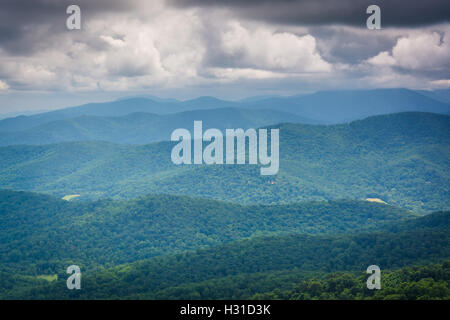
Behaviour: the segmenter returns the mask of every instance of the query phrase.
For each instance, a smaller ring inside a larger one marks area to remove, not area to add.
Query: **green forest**
[[[413,266],[426,266],[418,275],[427,274],[427,268],[436,269],[439,276],[415,277],[421,296],[438,298],[434,290],[448,295],[448,263],[443,262],[450,258],[450,212],[438,212],[422,216],[384,204],[356,201],[309,202],[282,206],[243,206],[211,200],[169,196],[149,197],[128,201],[67,202],[43,195],[22,192],[2,191],[2,234],[1,267],[2,298],[58,299],[62,298],[99,299],[127,298],[134,299],[232,299],[287,298],[291,299],[341,298],[329,286],[333,281],[345,284],[347,298],[382,298],[392,295],[406,294],[393,279],[405,268]],[[386,282],[389,294],[368,294],[363,290],[362,273],[372,263],[388,271]],[[67,291],[65,267],[72,264],[78,264],[83,269],[83,290]],[[309,289],[299,296],[299,288],[317,285],[319,289]],[[436,268],[429,263],[444,263]]]
[[[2,293],[3,298],[64,299],[224,299],[343,299],[388,298],[392,295],[402,299],[429,298],[448,298],[449,271],[450,245],[450,212],[441,212],[422,218],[417,218],[399,226],[399,230],[393,231],[361,233],[353,235],[294,235],[261,237],[236,241],[210,248],[184,252],[180,254],[160,256],[110,268],[93,268],[83,267],[83,290],[67,291],[65,280],[68,276],[62,271],[58,272],[56,281],[47,281],[31,275],[19,275],[5,271],[1,273],[2,288],[12,288]],[[375,292],[364,289],[366,276],[362,274],[372,262],[382,267],[382,290]]]
[[[11,145],[0,148],[0,299],[281,299],[294,300],[349,299],[450,299],[450,208],[448,204],[450,179],[449,116],[427,113],[409,112],[372,117],[344,124],[322,125],[288,123],[272,126],[280,129],[280,170],[277,176],[260,176],[258,166],[245,165],[176,166],[170,162],[171,142],[160,142],[140,145],[122,144],[109,141],[79,141],[37,145]],[[66,268],[71,265],[80,266],[82,274],[82,290],[68,290]],[[366,268],[377,264],[381,269],[381,290],[368,290]],[[252,121],[269,121],[270,116]],[[250,118],[253,113],[241,113]]]
[[[23,311],[40,315],[54,314],[105,317],[105,310],[124,317],[139,313],[151,320],[247,319],[296,319],[331,311],[336,318],[341,307],[345,316],[394,316],[384,305],[398,305],[401,317],[429,307],[432,318],[436,307],[450,302],[450,0],[240,0],[0,0],[0,304],[12,306],[14,316]],[[81,304],[97,305],[99,309],[83,313]],[[62,313],[54,312],[54,306],[64,304]]]
[[[61,197],[72,194],[79,194],[81,200],[134,198],[151,194],[170,194],[230,201],[242,204],[270,204],[293,203],[298,201],[378,198],[390,204],[422,213],[448,209],[450,150],[450,116],[416,112],[377,116],[345,124],[333,125],[282,124],[277,126],[280,130],[280,170],[276,177],[260,176],[258,165],[211,165],[205,166],[173,165],[170,155],[173,143],[163,142],[145,145],[124,145],[97,141],[61,143],[37,146],[17,145],[0,148],[0,188],[5,189],[33,191]]]
[[[143,197],[139,199],[117,201],[105,200],[90,202],[72,202],[61,200],[48,196],[24,192],[0,191],[0,210],[2,214],[0,220],[0,255],[3,269],[22,270],[36,274],[56,272],[69,262],[90,267],[109,266],[156,256],[208,247],[237,240],[255,238],[265,235],[277,235],[294,233],[309,234],[345,234],[359,232],[363,230],[383,230],[392,225],[417,217],[415,213],[388,205],[363,201],[302,202],[297,204],[264,206],[244,206],[219,201],[167,195]]]

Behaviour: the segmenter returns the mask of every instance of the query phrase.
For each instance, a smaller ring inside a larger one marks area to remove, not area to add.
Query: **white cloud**
[[[441,35],[436,32],[418,35],[414,37],[400,38],[391,53],[398,65],[407,69],[438,69],[450,64],[450,45],[448,35],[441,39]]]
[[[39,63],[39,59],[35,58],[24,61],[19,61],[5,58],[2,63],[0,68],[2,75],[8,82],[12,84],[17,83],[25,87],[34,87],[38,88],[42,86],[47,86],[51,83],[56,79],[56,74],[46,66]],[[0,54],[0,59],[3,59],[1,55]]]
[[[214,77],[220,80],[229,81],[241,79],[273,79],[286,77],[286,75],[282,73],[272,72],[273,71],[262,70],[247,68],[210,68],[209,73]]]
[[[9,87],[7,83],[1,80],[0,81],[0,91],[5,90],[7,90]]]
[[[100,38],[113,47],[119,48],[123,48],[126,44],[124,43],[126,42],[121,39],[117,39],[112,37],[113,36],[105,35],[101,35]]]
[[[19,90],[23,92],[28,90],[81,92],[92,91],[134,91],[151,90],[156,94],[165,90],[176,93],[191,90],[197,94],[210,94],[211,87],[230,88],[230,92],[253,89],[277,91],[331,89],[379,86],[417,86],[448,78],[445,70],[450,70],[450,53],[450,24],[437,25],[420,29],[396,28],[384,29],[380,32],[348,26],[324,26],[318,27],[275,24],[271,22],[237,19],[234,14],[217,9],[187,8],[182,9],[168,6],[161,0],[150,1],[138,0],[132,9],[111,11],[98,10],[95,15],[85,15],[82,31],[68,31],[48,22],[29,29],[26,38],[34,39],[31,51],[13,52],[0,42],[0,78],[4,84],[0,89],[4,92]],[[444,86],[445,82],[436,82],[434,86]]]
[[[395,58],[392,57],[389,52],[385,51],[381,52],[376,56],[369,59],[368,58],[368,63],[379,66],[392,66],[396,64],[396,62]]]
[[[367,60],[369,64],[380,66],[396,66],[404,69],[430,71],[443,69],[450,66],[450,40],[448,32],[443,36],[437,32],[423,32],[425,33],[414,34],[399,38],[391,53],[385,51],[378,54],[378,55]]]
[[[315,38],[310,35],[298,36],[294,34],[286,32],[276,32],[267,27],[257,27],[254,31],[243,27],[240,23],[235,21],[229,24],[228,29],[223,32],[221,39],[221,46],[225,54],[238,60],[237,64],[245,68],[250,68],[283,71],[288,73],[317,72],[329,72],[332,68],[330,64],[323,60],[317,50]]]
[[[431,83],[433,87],[442,88],[449,88],[450,86],[450,79],[439,79],[441,80],[437,80],[431,81]]]
[[[100,15],[84,22],[82,31],[76,32],[68,31],[48,38],[42,37],[42,49],[28,56],[9,56],[4,51],[0,51],[0,58],[5,62],[0,68],[0,78],[5,74],[5,79],[17,89],[60,90],[75,91],[82,90],[137,90],[149,88],[172,88],[198,85],[207,82],[230,82],[242,79],[264,79],[289,77],[294,74],[326,73],[332,71],[332,66],[322,58],[316,47],[316,38],[307,34],[299,36],[290,31],[278,32],[276,27],[262,24],[244,25],[219,15],[217,20],[196,9],[180,10],[159,5],[136,16],[119,13]],[[212,63],[206,63],[207,58],[215,55],[227,59],[232,64],[225,67],[219,59]]]
[[[150,86],[180,85],[185,81],[197,75],[197,71],[201,66],[204,50],[204,45],[198,35],[202,27],[194,11],[163,10],[159,7],[157,12],[153,11],[149,13],[151,19],[144,19],[127,16],[113,15],[100,16],[86,22],[81,32],[77,33],[68,31],[50,39],[43,39],[44,49],[28,56],[11,56],[0,49],[0,58],[3,62],[0,66],[0,75],[14,84],[15,89],[29,89],[48,90],[61,89],[70,91],[85,90],[124,90],[141,89]]]

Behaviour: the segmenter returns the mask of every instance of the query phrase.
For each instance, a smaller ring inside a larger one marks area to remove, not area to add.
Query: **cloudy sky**
[[[204,95],[235,99],[253,95],[292,94],[321,90],[387,87],[401,87],[427,89],[450,87],[450,0],[390,0],[386,1],[362,0],[280,0],[276,1],[258,0],[151,0],[70,0],[1,0],[0,5],[0,114],[25,110],[50,109],[87,102],[111,100],[123,96],[146,94],[184,99]],[[82,30],[67,30],[66,25],[66,9],[72,3],[81,7]],[[381,30],[369,30],[366,26],[366,7],[375,3],[381,7]]]

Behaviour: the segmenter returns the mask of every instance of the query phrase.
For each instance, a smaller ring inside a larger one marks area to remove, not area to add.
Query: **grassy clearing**
[[[45,281],[51,282],[56,281],[58,278],[57,274],[53,274],[55,275],[38,275],[37,278],[40,279],[47,280]]]
[[[366,201],[379,203],[386,204],[388,203],[378,198],[367,198]]]
[[[75,198],[80,197],[80,195],[79,194],[75,194],[73,195],[67,195],[62,198],[64,200],[69,201]]]

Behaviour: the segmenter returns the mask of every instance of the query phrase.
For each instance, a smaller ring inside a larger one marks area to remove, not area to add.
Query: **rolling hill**
[[[172,99],[161,99],[154,97],[131,97],[103,103],[91,103],[79,106],[27,116],[21,116],[0,120],[0,133],[22,131],[51,122],[76,118],[83,116],[114,117],[119,117],[135,113],[148,113],[160,115],[196,110],[203,110],[229,108],[273,110],[293,114],[320,123],[341,123],[377,115],[411,111],[427,112],[449,114],[450,110],[450,105],[446,99],[448,92],[442,91],[434,91],[420,92],[404,89],[377,89],[373,90],[335,91],[320,91],[312,94],[298,95],[287,97],[256,97],[235,101],[228,101],[210,97],[200,97],[192,100],[180,101]],[[237,126],[233,123],[232,128]]]
[[[164,142],[145,145],[120,145],[104,142],[84,142],[64,143],[39,146],[13,146],[0,148],[0,188],[43,192],[61,197],[72,194],[79,194],[81,199],[114,198],[131,198],[151,193],[156,194],[162,193],[212,198],[248,204],[254,203],[269,204],[314,200],[379,198],[388,203],[421,212],[448,209],[450,150],[450,116],[425,113],[402,113],[373,117],[347,124],[327,126],[321,125],[283,124],[275,127],[280,128],[280,170],[277,176],[261,176],[257,165],[230,165],[176,166],[171,162],[170,153],[174,143]]]
[[[113,102],[90,104],[44,113],[0,120],[0,299],[354,299],[450,299],[450,281],[450,192],[450,108],[447,91],[414,91],[403,89],[379,89],[360,91],[331,91],[287,97],[263,96],[234,101],[205,97],[183,101],[148,96],[123,98]],[[280,130],[280,170],[276,176],[261,176],[260,165],[173,165],[170,153],[175,143],[167,141],[175,128],[192,129],[194,120],[203,120],[203,128],[276,128]],[[366,268],[374,263],[382,268],[383,290],[370,291],[365,288]],[[67,290],[65,269],[72,264],[80,265],[83,273],[82,290]]]
[[[446,223],[430,229],[420,229],[420,217],[416,223],[417,227],[405,232],[375,232],[350,235],[306,235],[296,234],[284,236],[275,236],[246,239],[197,251],[149,259],[102,270],[92,270],[86,267],[83,276],[83,290],[66,290],[65,274],[61,272],[58,281],[45,285],[38,283],[34,285],[25,284],[16,294],[20,297],[35,298],[127,299],[229,299],[256,298],[258,294],[268,293],[263,297],[272,299],[282,295],[282,290],[299,289],[297,285],[308,285],[300,281],[308,278],[321,277],[331,272],[344,271],[360,275],[366,270],[367,266],[374,264],[381,266],[383,273],[383,284],[387,284],[388,290],[371,293],[362,289],[365,283],[362,275],[359,280],[347,277],[338,281],[329,281],[342,276],[329,275],[325,278],[329,285],[341,287],[320,287],[318,279],[310,280],[316,283],[316,291],[308,286],[296,294],[305,293],[314,295],[329,291],[349,297],[358,294],[370,296],[377,295],[382,297],[390,293],[395,289],[400,291],[399,280],[408,278],[414,282],[426,278],[431,288],[422,287],[420,291],[403,288],[405,294],[413,295],[419,292],[431,294],[434,283],[429,283],[430,279],[438,281],[446,287],[449,280],[449,266],[448,261],[438,267],[432,266],[425,267],[420,275],[411,266],[426,265],[432,262],[442,262],[450,258],[449,212],[446,212]],[[385,278],[384,270],[405,268],[403,276],[399,271],[396,278]],[[343,290],[347,287],[353,288],[352,292]],[[443,290],[438,290],[437,296],[441,295]],[[295,292],[285,292],[287,296]],[[446,289],[444,296],[450,292]]]
[[[79,106],[52,111],[29,116],[20,116],[12,118],[4,119],[0,121],[0,132],[13,132],[26,130],[36,126],[55,121],[74,118],[82,116],[98,116],[113,117],[122,116],[133,113],[142,112],[160,114],[174,113],[178,112],[185,111],[177,102],[168,102],[156,101],[145,98],[130,98],[128,99],[102,103],[91,103]]]
[[[161,99],[154,97],[130,97],[109,102],[97,103],[90,103],[79,106],[56,110],[28,116],[19,116],[0,120],[0,132],[13,132],[26,130],[40,125],[59,120],[64,120],[76,118],[82,116],[117,117],[128,115],[134,113],[148,113],[162,115],[194,110],[205,110],[217,108],[224,108],[237,107],[236,103],[222,100],[211,97],[200,97],[196,99],[182,101],[167,99]]]
[[[0,136],[0,146],[15,145],[21,144],[34,145],[73,141],[92,141],[97,140],[117,143],[136,144],[145,144],[158,141],[170,140],[171,132],[178,128],[186,128],[192,131],[194,120],[203,120],[203,128],[216,128],[223,131],[227,128],[255,128],[283,122],[302,123],[315,123],[317,122],[284,112],[271,110],[252,110],[232,108],[220,108],[216,109],[188,111],[165,115],[161,115],[146,113],[134,113],[119,117],[81,116],[74,118],[49,122],[23,131],[3,132]]]
[[[8,191],[0,191],[0,271],[9,269],[34,274],[45,274],[57,272],[63,265],[75,263],[86,267],[113,266],[118,264],[162,255],[208,247],[246,238],[252,238],[264,235],[278,235],[295,233],[312,234],[347,234],[368,230],[386,229],[391,226],[416,217],[414,213],[391,206],[361,201],[306,202],[287,205],[269,206],[245,206],[229,203],[204,199],[159,195],[120,201],[70,202],[39,194]]]

